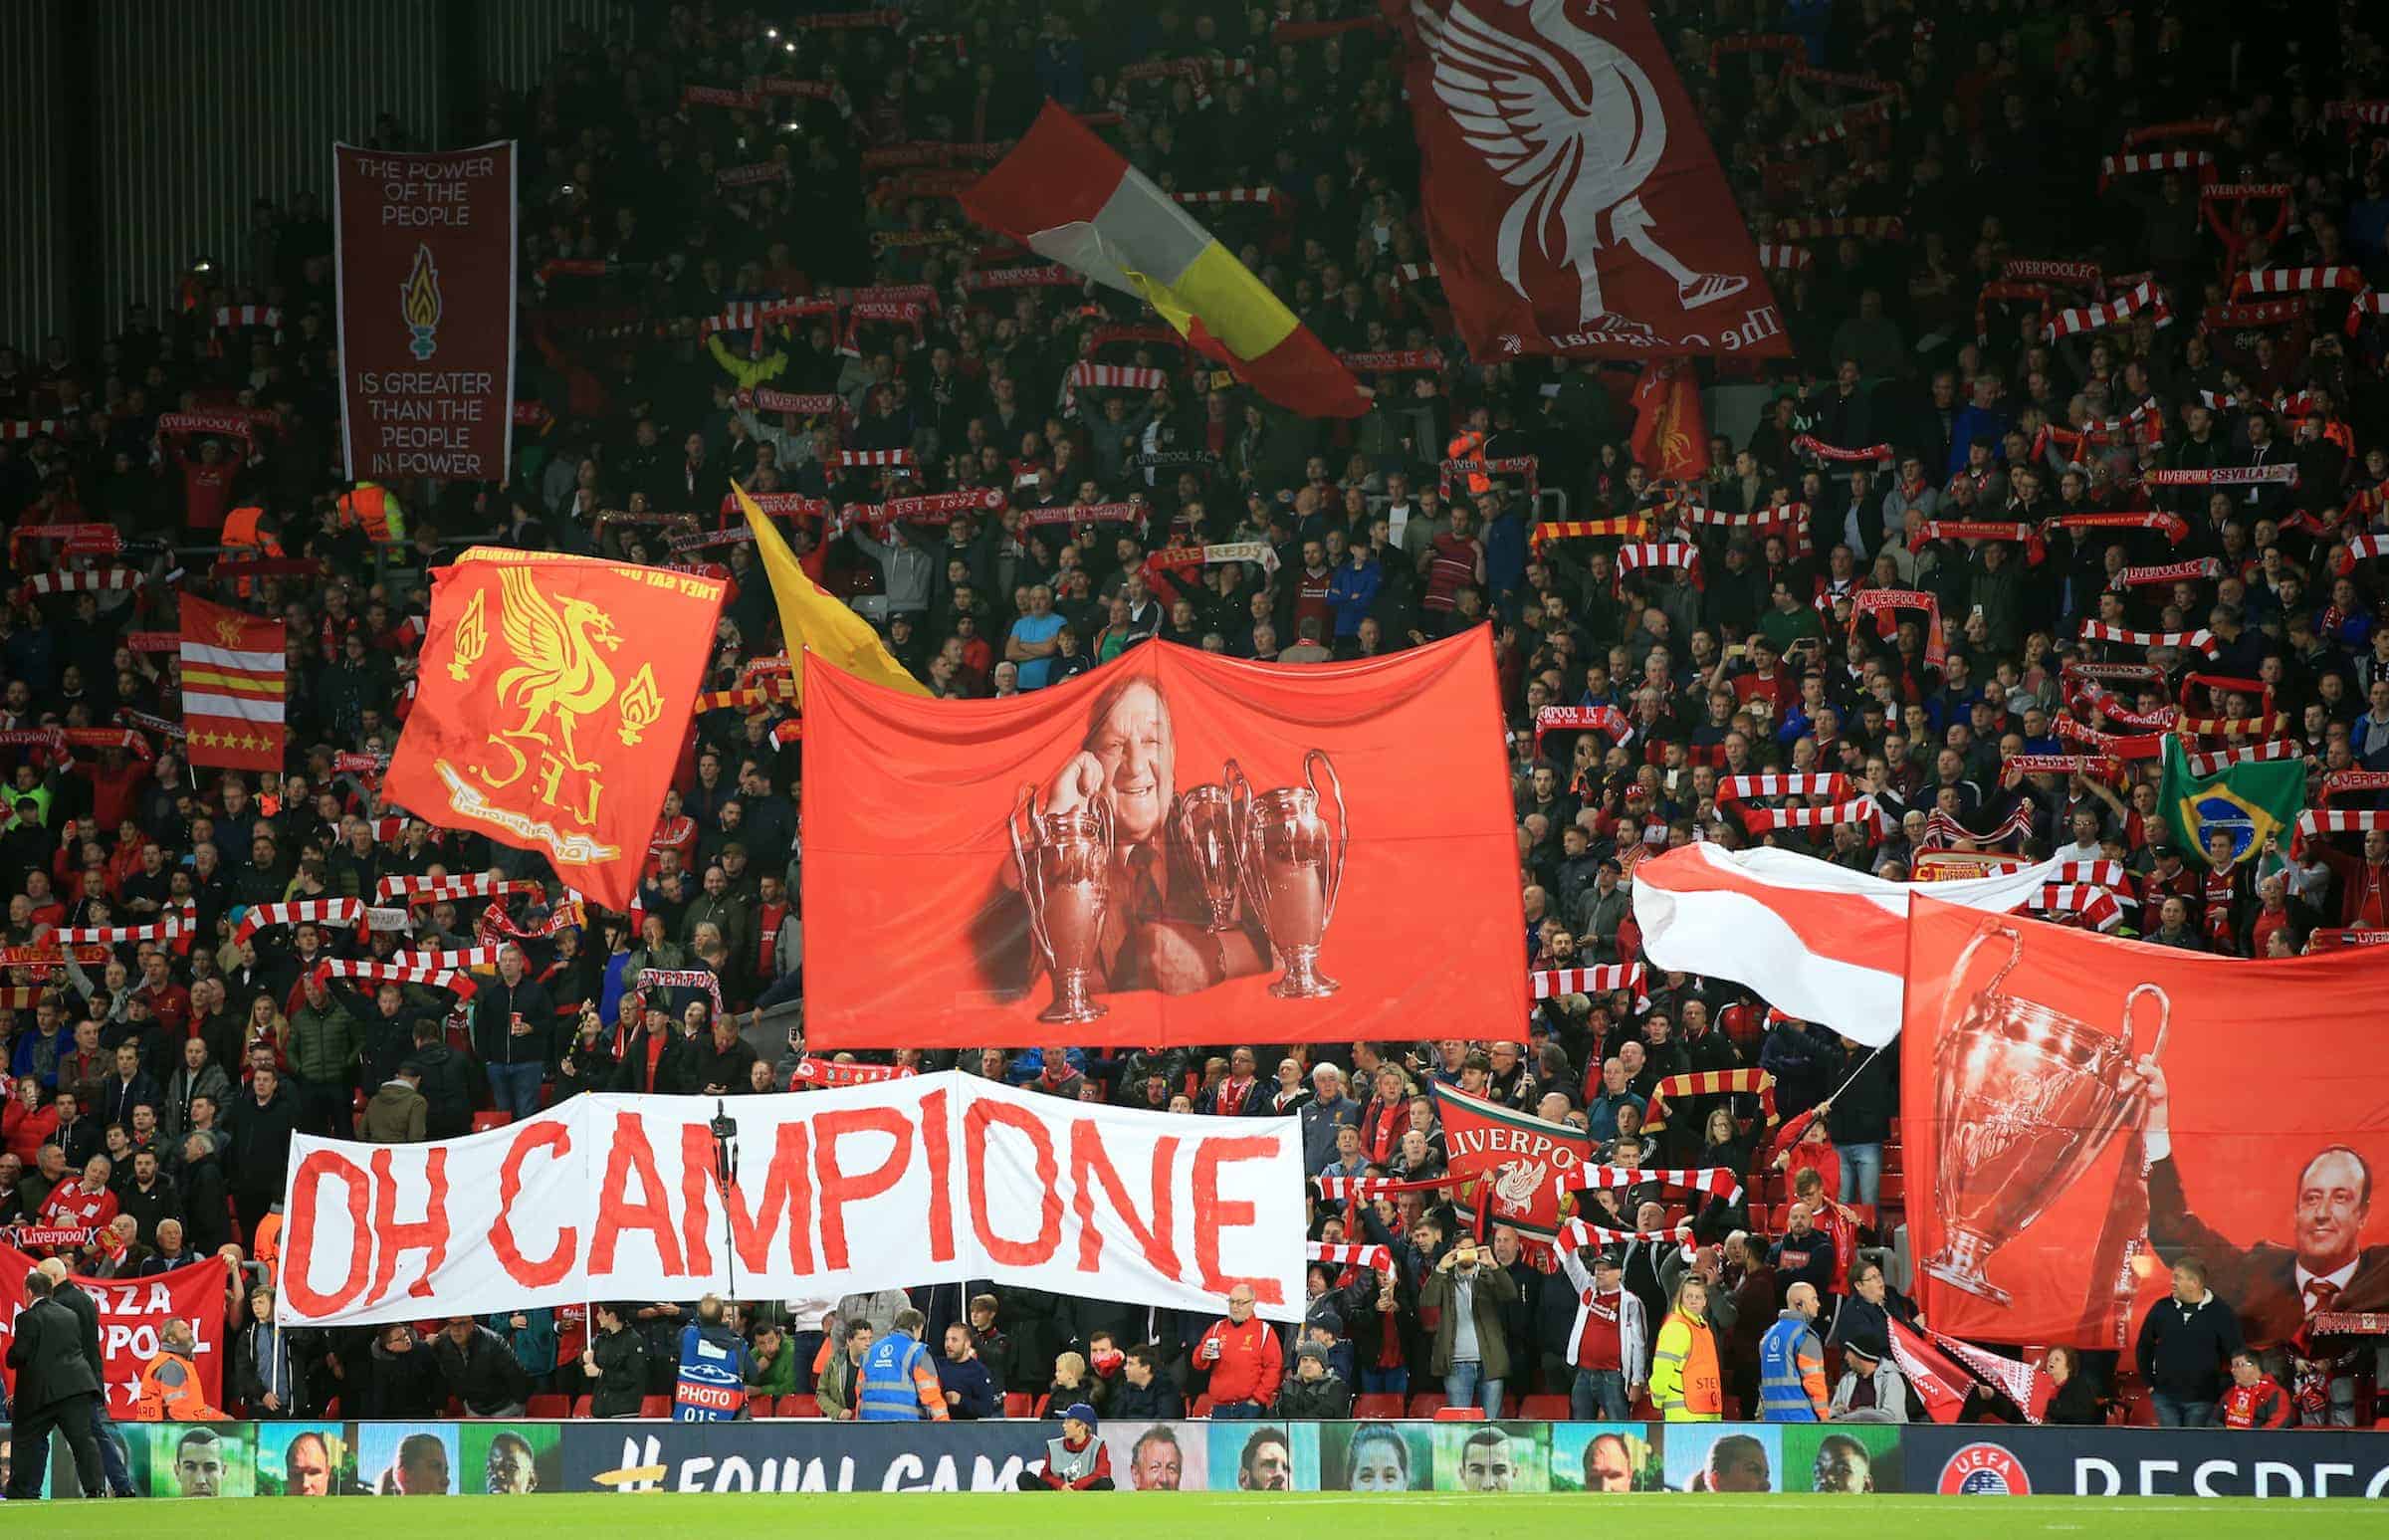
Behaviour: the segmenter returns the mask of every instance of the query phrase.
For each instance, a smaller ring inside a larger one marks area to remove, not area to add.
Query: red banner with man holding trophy
[[[1427,1033],[1464,1019],[1511,1031],[1527,1007],[1516,850],[1490,637],[1484,629],[1390,657],[1289,668],[1152,642],[1070,682],[1001,701],[924,701],[816,665],[808,672],[803,786],[808,1047],[1192,1044],[1235,1036],[1280,1043]]]
[[[1405,30],[1409,103],[1422,162],[1422,205],[1438,274],[1472,355],[1490,360],[1520,354],[1637,357],[1688,355],[1790,356],[1790,343],[1755,247],[1694,108],[1660,43],[1646,0],[1380,0],[1388,18]]]
[[[2389,1017],[2389,953],[2357,948],[2266,963],[2206,956],[1916,898],[1911,905],[1902,1054],[1903,1144],[1920,1306],[1938,1332],[1967,1339],[2129,1350],[2145,1309],[2169,1288],[2170,1263],[2194,1255],[2255,1346],[2305,1346],[2318,1314],[2389,1310],[2389,1216],[2371,1203],[2376,1177],[2389,1162],[2389,1073],[2378,1057],[2379,1024]],[[2252,1023],[2279,1024],[2281,1037],[2252,1036]]]

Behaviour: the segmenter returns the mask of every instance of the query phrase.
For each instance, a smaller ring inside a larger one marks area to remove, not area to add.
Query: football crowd
[[[1613,1164],[1744,1172],[1740,1201],[1628,1188],[1587,1216],[1650,1238],[1557,1257],[1425,1189],[1315,1205],[1320,1243],[1382,1247],[1386,1266],[1322,1260],[1300,1330],[1273,1329],[1233,1296],[1216,1319],[983,1285],[781,1302],[631,1302],[380,1329],[287,1332],[270,1324],[273,1238],[295,1131],[400,1142],[457,1135],[590,1089],[744,1093],[788,1088],[802,1059],[799,758],[776,706],[709,710],[658,828],[636,913],[575,912],[540,861],[385,807],[377,779],[409,711],[429,567],[473,543],[692,563],[733,578],[713,681],[728,690],[780,647],[768,583],[723,508],[730,481],[840,511],[783,521],[805,563],[939,697],[999,698],[1052,686],[1154,638],[1289,665],[1368,656],[1490,624],[1509,724],[1528,968],[1541,973],[1636,963],[1635,862],[1690,839],[1775,843],[1895,879],[1984,851],[2117,863],[2106,908],[2069,917],[2179,947],[2267,958],[2389,928],[2389,829],[2275,833],[2256,859],[2220,867],[2167,837],[2153,762],[2103,752],[2172,709],[2225,724],[2205,748],[2305,761],[2309,804],[2366,812],[2389,766],[2389,626],[2381,623],[2388,330],[2363,284],[2268,290],[2262,276],[2326,268],[2389,281],[2389,188],[2376,119],[2326,109],[2386,92],[2378,20],[2360,7],[1842,3],[1652,4],[1770,265],[1795,357],[1704,373],[1715,432],[1654,446],[1652,371],[1595,361],[1469,357],[1429,275],[1398,56],[1368,7],[957,3],[888,26],[781,27],[767,12],[681,6],[637,44],[576,39],[533,92],[493,93],[474,134],[522,140],[523,341],[512,483],[381,488],[339,480],[329,225],[310,190],[260,200],[251,245],[170,296],[112,296],[107,341],[0,346],[0,518],[16,536],[0,629],[5,1120],[0,1219],[88,1276],[140,1276],[235,1252],[230,1408],[256,1417],[488,1415],[557,1396],[618,1417],[669,1394],[685,1328],[735,1337],[759,1405],[857,1416],[875,1340],[926,1348],[918,1415],[1326,1416],[1444,1400],[1584,1415],[1758,1416],[1778,1377],[1761,1338],[1797,1315],[1824,1352],[1785,1360],[1813,1416],[1910,1416],[1885,1336],[1902,1296],[1896,1051],[1872,1056],[1724,983],[1651,971],[1641,990],[1552,989],[1504,1043],[1389,1031],[1382,1042],[1092,1055],[1070,1045],[962,1055],[961,1068],[1057,1094],[1201,1114],[1295,1114],[1318,1175],[1425,1184],[1444,1172],[1431,1081],[1585,1129]],[[1089,118],[1137,165],[1194,210],[1375,392],[1352,421],[1295,418],[1215,372],[1110,290],[974,281],[1021,258],[965,222],[943,177],[1022,130],[1048,96]],[[290,757],[279,772],[195,771],[181,753],[178,663],[142,639],[172,628],[178,591],[287,618]],[[2287,1395],[2282,1347],[2199,1330],[2144,1367],[2172,1418],[2353,1420],[2354,1397]],[[257,905],[376,898],[387,878],[487,876],[492,893],[423,896],[402,930],[242,924]],[[494,949],[473,997],[318,970],[404,947]],[[2062,1419],[2134,1415],[2141,1400],[2097,1355],[2055,1355]],[[1722,776],[1811,773],[1793,808],[1872,798],[1868,819],[1749,819]],[[1677,1098],[1662,1131],[1641,1131],[1659,1080],[1730,1068],[1769,1072],[1777,1122],[1748,1094]],[[222,553],[323,564],[323,575],[206,576]],[[1625,519],[1698,560],[1622,562]],[[808,89],[726,106],[707,94],[766,74]],[[158,419],[239,410],[250,431],[215,437]],[[1156,553],[1248,543],[1258,559],[1154,563]],[[29,528],[112,526],[109,555]],[[57,932],[115,927],[155,936],[61,949]],[[1869,590],[1931,595],[1927,614],[1869,604]],[[113,587],[59,581],[102,564],[139,574]]]

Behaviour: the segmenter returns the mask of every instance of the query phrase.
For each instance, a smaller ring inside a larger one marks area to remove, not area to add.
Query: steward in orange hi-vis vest
[[[687,729],[725,596],[724,581],[690,573],[558,554],[475,548],[435,572],[428,629],[419,660],[419,693],[392,760],[386,784],[390,798],[444,826],[478,830],[504,845],[543,852],[567,883],[612,909],[629,908]]]

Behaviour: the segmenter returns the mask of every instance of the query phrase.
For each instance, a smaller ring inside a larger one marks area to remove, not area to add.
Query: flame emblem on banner
[[[486,589],[475,592],[457,626],[452,656],[448,668],[451,679],[461,683],[468,679],[486,651],[488,640],[486,609]]]
[[[621,694],[617,703],[620,741],[626,747],[636,746],[645,730],[655,725],[662,715],[663,700],[650,663],[643,665]]]
[[[428,360],[437,349],[436,331],[443,310],[438,274],[427,243],[419,243],[409,275],[401,287],[401,314],[412,335],[410,350],[418,360]]]

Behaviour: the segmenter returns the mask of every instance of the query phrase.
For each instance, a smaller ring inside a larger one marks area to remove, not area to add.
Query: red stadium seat
[[[673,1417],[673,1398],[668,1395],[650,1395],[642,1399],[640,1417],[648,1419],[669,1419]]]
[[[1051,1405],[1051,1398],[1050,1393],[1040,1393],[1035,1399],[1030,1416],[1036,1419],[1041,1419],[1045,1417]]]
[[[1352,1416],[1357,1420],[1393,1420],[1402,1418],[1405,1410],[1404,1397],[1396,1393],[1364,1394],[1355,1398]]]
[[[1422,1392],[1412,1396],[1409,1408],[1409,1417],[1415,1419],[1433,1418],[1447,1403],[1441,1392]]]
[[[567,1396],[553,1394],[532,1395],[527,1401],[527,1415],[536,1419],[561,1419],[569,1416],[570,1402]],[[326,1416],[331,1415],[330,1409],[326,1408]]]
[[[1903,1148],[1898,1142],[1886,1144],[1883,1154],[1883,1170],[1886,1176],[1904,1171]]]
[[[784,1415],[779,1409],[782,1404],[792,1398],[775,1398],[760,1396],[752,1396],[749,1402],[750,1416],[755,1419],[776,1419]]]
[[[1432,1420],[1440,1422],[1477,1422],[1486,1421],[1482,1407],[1445,1405],[1435,1410]]]
[[[511,1113],[499,1110],[475,1112],[472,1122],[472,1131],[476,1133],[490,1131],[507,1125],[513,1121]]]
[[[573,1399],[569,1416],[576,1419],[586,1419],[592,1417],[593,1407],[593,1396],[585,1394]]]
[[[776,1415],[781,1418],[823,1420],[827,1417],[811,1394],[782,1396],[777,1402]]]
[[[1190,1417],[1194,1419],[1208,1419],[1214,1404],[1210,1397],[1203,1395],[1196,1398],[1190,1410]]]
[[[1011,1392],[1003,1396],[1003,1416],[1008,1419],[1028,1419],[1033,1415],[1034,1399],[1029,1393]]]
[[[1568,1421],[1572,1411],[1571,1397],[1559,1394],[1537,1394],[1523,1397],[1518,1409],[1518,1416],[1526,1421]]]
[[[1904,1203],[1904,1174],[1896,1171],[1888,1171],[1881,1177],[1879,1198],[1884,1205],[1896,1205]]]

